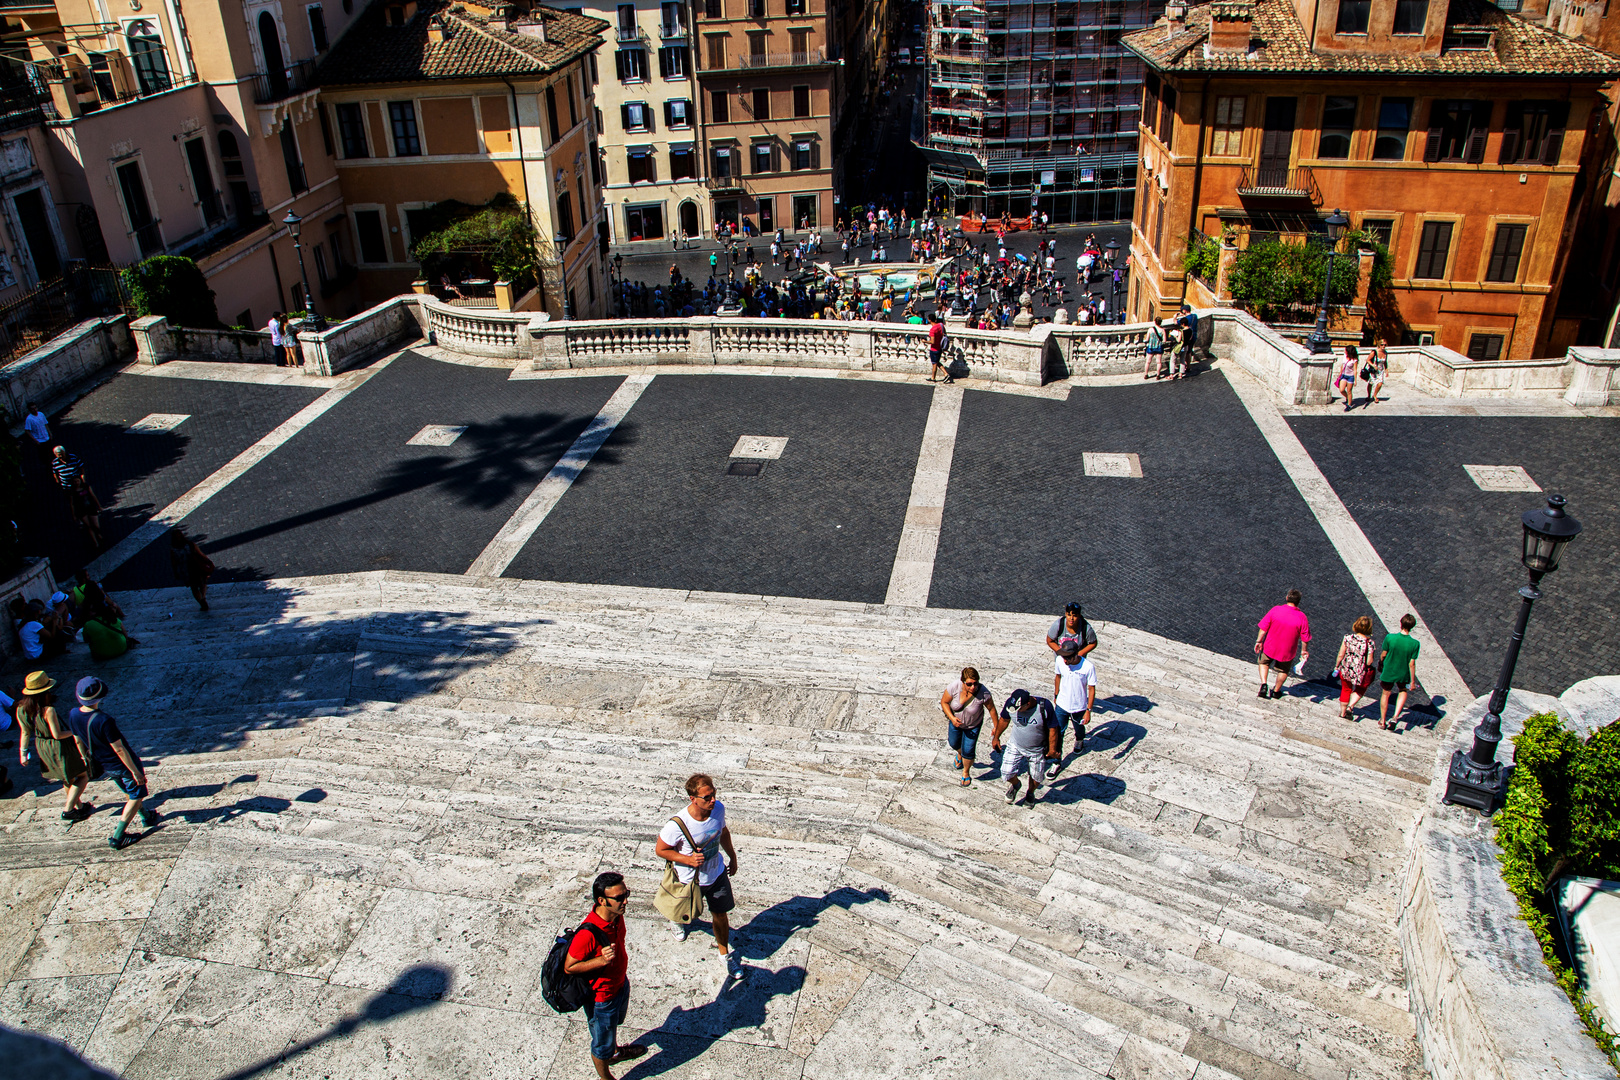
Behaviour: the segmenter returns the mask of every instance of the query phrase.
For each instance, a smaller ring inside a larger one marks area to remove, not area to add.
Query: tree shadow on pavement
[[[8,1076],[48,1078],[55,1080],[118,1080],[117,1076],[86,1061],[65,1044],[55,1039],[0,1024],[0,1059],[8,1063]]]

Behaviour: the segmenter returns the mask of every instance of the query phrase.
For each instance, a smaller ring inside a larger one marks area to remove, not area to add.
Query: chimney
[[[1180,32],[1185,26],[1186,5],[1179,2],[1173,2],[1167,4],[1164,10],[1168,35],[1173,35]]]
[[[509,23],[508,28],[511,32],[535,38],[542,42],[547,40],[546,36],[545,19],[536,11],[523,21]]]
[[[1253,4],[1247,0],[1215,0],[1211,5],[1211,25],[1207,51],[1213,54],[1245,53],[1249,50],[1253,29]]]
[[[446,40],[447,36],[445,23],[440,17],[436,16],[430,21],[427,32],[427,39],[429,43],[440,43]]]

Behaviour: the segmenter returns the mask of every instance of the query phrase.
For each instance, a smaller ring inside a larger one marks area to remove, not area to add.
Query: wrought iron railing
[[[1321,201],[1320,191],[1317,187],[1312,170],[1307,167],[1263,164],[1259,166],[1246,166],[1242,169],[1237,190],[1240,195],[1257,197],[1306,198],[1317,204]]]
[[[314,60],[305,60],[275,71],[254,75],[254,95],[256,104],[270,104],[304,92],[311,89],[315,66]]]

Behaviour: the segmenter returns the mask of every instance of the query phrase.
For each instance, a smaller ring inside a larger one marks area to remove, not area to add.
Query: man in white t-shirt
[[[743,973],[739,960],[729,948],[729,923],[727,913],[736,907],[729,879],[736,873],[737,858],[726,822],[724,805],[717,801],[717,793],[711,776],[699,772],[686,781],[685,790],[690,799],[689,805],[675,816],[685,825],[690,841],[673,819],[666,823],[657,838],[655,849],[658,856],[674,864],[678,879],[683,883],[692,882],[695,873],[703,902],[711,913],[716,945],[731,974],[741,977]],[[687,927],[672,923],[677,938],[685,940]],[[723,850],[727,859],[723,862],[719,853]]]
[[[1075,750],[1077,754],[1083,747],[1086,723],[1090,720],[1096,690],[1096,670],[1089,657],[1079,657],[1080,646],[1074,639],[1064,641],[1055,662],[1054,701],[1056,716],[1056,758],[1048,761],[1047,776],[1052,776],[1060,768],[1062,735],[1065,727],[1072,723],[1075,730]]]

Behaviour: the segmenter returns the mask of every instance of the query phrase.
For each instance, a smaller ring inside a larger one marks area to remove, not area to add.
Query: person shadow
[[[845,886],[818,897],[796,896],[766,908],[737,929],[731,945],[743,958],[743,976],[728,976],[713,1000],[692,1008],[673,1006],[662,1022],[635,1041],[637,1045],[656,1046],[659,1050],[620,1075],[620,1080],[644,1080],[678,1069],[708,1050],[714,1041],[734,1031],[765,1028],[773,1019],[768,1006],[773,999],[798,993],[806,981],[806,968],[796,964],[776,970],[756,965],[773,957],[796,932],[817,926],[822,913],[833,906],[847,910],[855,905],[891,899],[881,887],[863,890]],[[784,1043],[789,1032],[780,1031],[776,1038]]]

